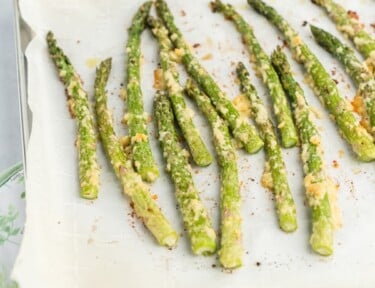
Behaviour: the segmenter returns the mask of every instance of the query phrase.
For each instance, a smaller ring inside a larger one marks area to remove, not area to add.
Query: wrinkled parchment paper
[[[216,257],[196,257],[191,254],[176,205],[171,181],[164,172],[152,187],[152,192],[158,196],[158,203],[182,236],[176,249],[171,251],[156,245],[154,240],[139,221],[131,216],[131,209],[104,156],[102,146],[97,146],[101,168],[101,186],[99,200],[86,201],[79,198],[75,141],[75,121],[69,116],[63,87],[49,58],[44,38],[48,29],[52,31],[81,76],[92,100],[95,67],[99,60],[113,56],[113,69],[109,82],[109,104],[114,113],[117,133],[123,136],[126,132],[120,122],[126,104],[118,97],[124,78],[124,47],[127,37],[127,29],[140,1],[93,0],[20,0],[21,13],[36,35],[27,50],[29,103],[33,114],[32,132],[27,154],[27,221],[23,244],[13,275],[22,288],[57,288],[136,287],[140,288],[257,287],[330,287],[375,287],[375,220],[374,164],[364,164],[357,162],[319,102],[304,83],[301,67],[293,61],[296,76],[305,90],[308,102],[322,114],[316,121],[321,130],[326,160],[330,175],[339,183],[339,204],[341,208],[343,227],[336,233],[334,257],[324,258],[311,253],[308,242],[310,231],[309,213],[304,202],[303,179],[298,147],[284,151],[290,184],[297,204],[299,230],[292,234],[283,233],[278,227],[271,194],[259,185],[264,163],[264,154],[248,155],[239,150],[241,190],[243,200],[244,266],[232,273],[225,273],[219,268]],[[242,59],[250,69],[249,56],[232,24],[224,20],[221,14],[211,14],[207,1],[177,1],[170,0],[169,4],[183,33],[192,45],[196,43],[195,53],[232,99],[239,94],[234,75],[235,63]],[[312,41],[308,28],[302,25],[303,21],[311,22],[329,30],[342,39],[322,10],[305,0],[270,1],[292,24],[306,41],[339,83],[340,90],[345,97],[352,98],[354,93],[351,83],[339,64]],[[217,164],[205,169],[193,167],[196,184],[218,230],[219,181]],[[144,58],[142,69],[142,83],[146,111],[152,114],[153,72],[158,63],[156,43],[148,31],[142,37],[142,50]],[[244,0],[230,1],[255,28],[255,33],[268,54],[281,42],[275,29],[249,7]],[[368,24],[374,21],[375,4],[372,0],[352,1],[347,0],[339,2],[358,12],[364,22]],[[211,133],[205,120],[196,112],[195,120],[212,152]],[[151,137],[153,150],[161,170],[166,169],[155,137]],[[268,103],[268,94],[252,69],[252,78],[262,98]],[[149,124],[150,134],[155,135],[154,123]]]

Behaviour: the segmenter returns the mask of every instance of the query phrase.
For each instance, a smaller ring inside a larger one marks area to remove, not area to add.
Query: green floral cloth
[[[14,288],[19,286],[17,284],[10,280],[10,275],[21,243],[25,218],[25,200],[24,177],[22,163],[13,166],[7,169],[0,174],[0,288]]]

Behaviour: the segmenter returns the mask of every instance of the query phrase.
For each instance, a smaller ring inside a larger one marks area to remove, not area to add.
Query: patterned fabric
[[[15,288],[19,286],[16,283],[10,280],[10,274],[20,247],[23,231],[23,227],[25,219],[25,201],[24,178],[23,167],[21,163],[19,163],[7,169],[0,174],[0,257],[0,288]]]

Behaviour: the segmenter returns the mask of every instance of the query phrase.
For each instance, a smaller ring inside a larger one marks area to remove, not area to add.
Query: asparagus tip
[[[99,67],[104,67],[102,68],[106,67],[111,68],[112,62],[112,58],[110,57],[108,58],[107,58],[104,60],[100,62]]]
[[[314,37],[315,37],[318,32],[322,32],[322,29],[320,29],[316,26],[312,24],[309,24],[310,30]]]
[[[221,4],[219,0],[214,0],[209,3],[211,4],[209,4],[211,9],[213,13],[215,13],[219,11],[220,11],[220,4]]]
[[[47,39],[50,39],[54,37],[53,33],[50,29],[47,33]]]

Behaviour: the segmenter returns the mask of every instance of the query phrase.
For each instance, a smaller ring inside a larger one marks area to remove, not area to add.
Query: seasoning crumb
[[[194,45],[193,43],[193,48],[197,48],[201,46],[201,44],[199,43],[195,43]]]
[[[153,88],[161,90],[165,89],[166,85],[166,83],[165,83],[162,69],[155,69],[154,72],[154,79]]]
[[[370,25],[375,31],[375,22],[373,23],[371,23]]]
[[[350,9],[347,13],[349,17],[350,17],[354,19],[359,20],[359,16],[358,16],[357,12],[351,10]]]
[[[120,99],[125,100],[123,101],[127,100],[127,92],[125,88],[123,87],[121,87],[119,93],[119,95]]]
[[[209,53],[205,55],[200,59],[203,60],[211,60],[213,57],[211,53]]]
[[[261,266],[261,262],[256,262],[256,266],[259,266],[257,267]]]
[[[232,102],[235,107],[240,114],[240,115],[244,117],[248,117],[250,114],[251,109],[250,106],[250,102],[245,95],[241,94],[240,94],[234,98]]]
[[[95,232],[97,229],[97,225],[92,225],[91,230],[93,232]]]
[[[352,168],[353,174],[357,175],[361,173],[361,169],[359,168],[354,168],[353,170]]]
[[[339,83],[339,81],[335,79],[332,80],[337,84]]]
[[[216,268],[218,266],[216,264],[212,264],[211,266],[212,268]]]
[[[186,16],[186,13],[183,9],[182,11],[181,9],[180,14],[182,17]]]
[[[344,156],[344,152],[341,148],[338,152],[339,157],[342,158]]]
[[[303,27],[305,27],[308,23],[305,19],[302,24]]]
[[[339,164],[337,160],[333,160],[332,163],[333,168],[338,168],[339,166]]]
[[[96,67],[99,62],[99,59],[97,58],[89,58],[87,59],[86,59],[85,63],[88,68],[92,69]]]

